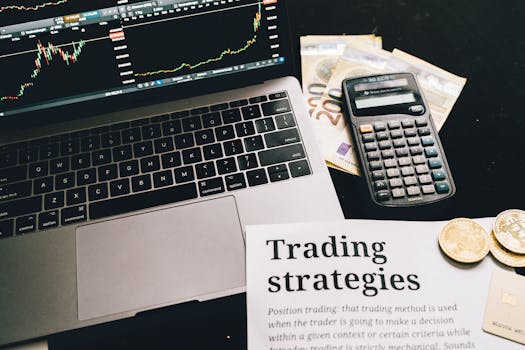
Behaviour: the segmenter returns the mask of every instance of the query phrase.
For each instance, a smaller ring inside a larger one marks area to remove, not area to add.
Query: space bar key
[[[148,208],[182,201],[192,199],[198,197],[197,189],[195,183],[186,184],[143,193],[120,197],[92,203],[89,206],[89,216],[92,220],[130,212]]]

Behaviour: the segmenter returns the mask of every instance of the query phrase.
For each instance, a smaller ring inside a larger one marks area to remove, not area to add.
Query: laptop
[[[298,81],[292,77],[293,63],[285,0],[89,0],[34,1],[32,5],[16,0],[0,6],[0,308],[0,346],[68,330],[129,317],[143,311],[194,300],[202,301],[245,291],[244,244],[244,225],[342,219],[343,215],[328,172],[317,149]]]

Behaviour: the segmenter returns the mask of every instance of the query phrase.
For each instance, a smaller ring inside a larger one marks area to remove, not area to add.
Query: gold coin
[[[496,217],[493,228],[494,233],[496,238],[500,244],[512,252],[520,254],[525,254],[525,211],[516,209],[510,209],[501,213]]]
[[[439,244],[444,253],[452,259],[464,263],[473,263],[481,260],[489,253],[489,239],[487,231],[480,225],[471,219],[463,218],[458,218],[450,221],[442,228],[439,237]]]
[[[525,255],[522,255],[514,253],[502,246],[497,240],[495,236],[493,231],[491,231],[490,236],[490,250],[492,254],[497,260],[506,265],[512,267],[525,267]]]

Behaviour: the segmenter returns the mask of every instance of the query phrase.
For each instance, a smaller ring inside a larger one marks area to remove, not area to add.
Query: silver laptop
[[[134,316],[139,312],[192,300],[205,300],[244,291],[244,227],[248,224],[275,223],[340,219],[344,217],[326,168],[318,153],[297,79],[289,76],[293,72],[285,0],[224,0],[98,0],[84,1],[64,0],[22,5],[0,5],[0,316],[0,346],[67,330]]]

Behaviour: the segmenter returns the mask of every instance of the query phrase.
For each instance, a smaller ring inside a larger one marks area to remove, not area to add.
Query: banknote
[[[339,58],[328,82],[320,99],[311,115],[312,124],[317,135],[321,152],[328,164],[334,165],[341,170],[359,176],[359,167],[352,140],[347,123],[342,111],[341,88],[342,81],[347,78],[380,73],[385,72],[391,53],[381,49],[355,41],[347,44],[343,53]]]
[[[431,112],[433,120],[438,130],[442,127],[451,111],[463,88],[466,82],[466,78],[460,77],[433,65],[421,59],[411,55],[398,49],[394,49],[390,60],[387,65],[390,70],[397,71],[411,72],[416,76],[425,96]]]

